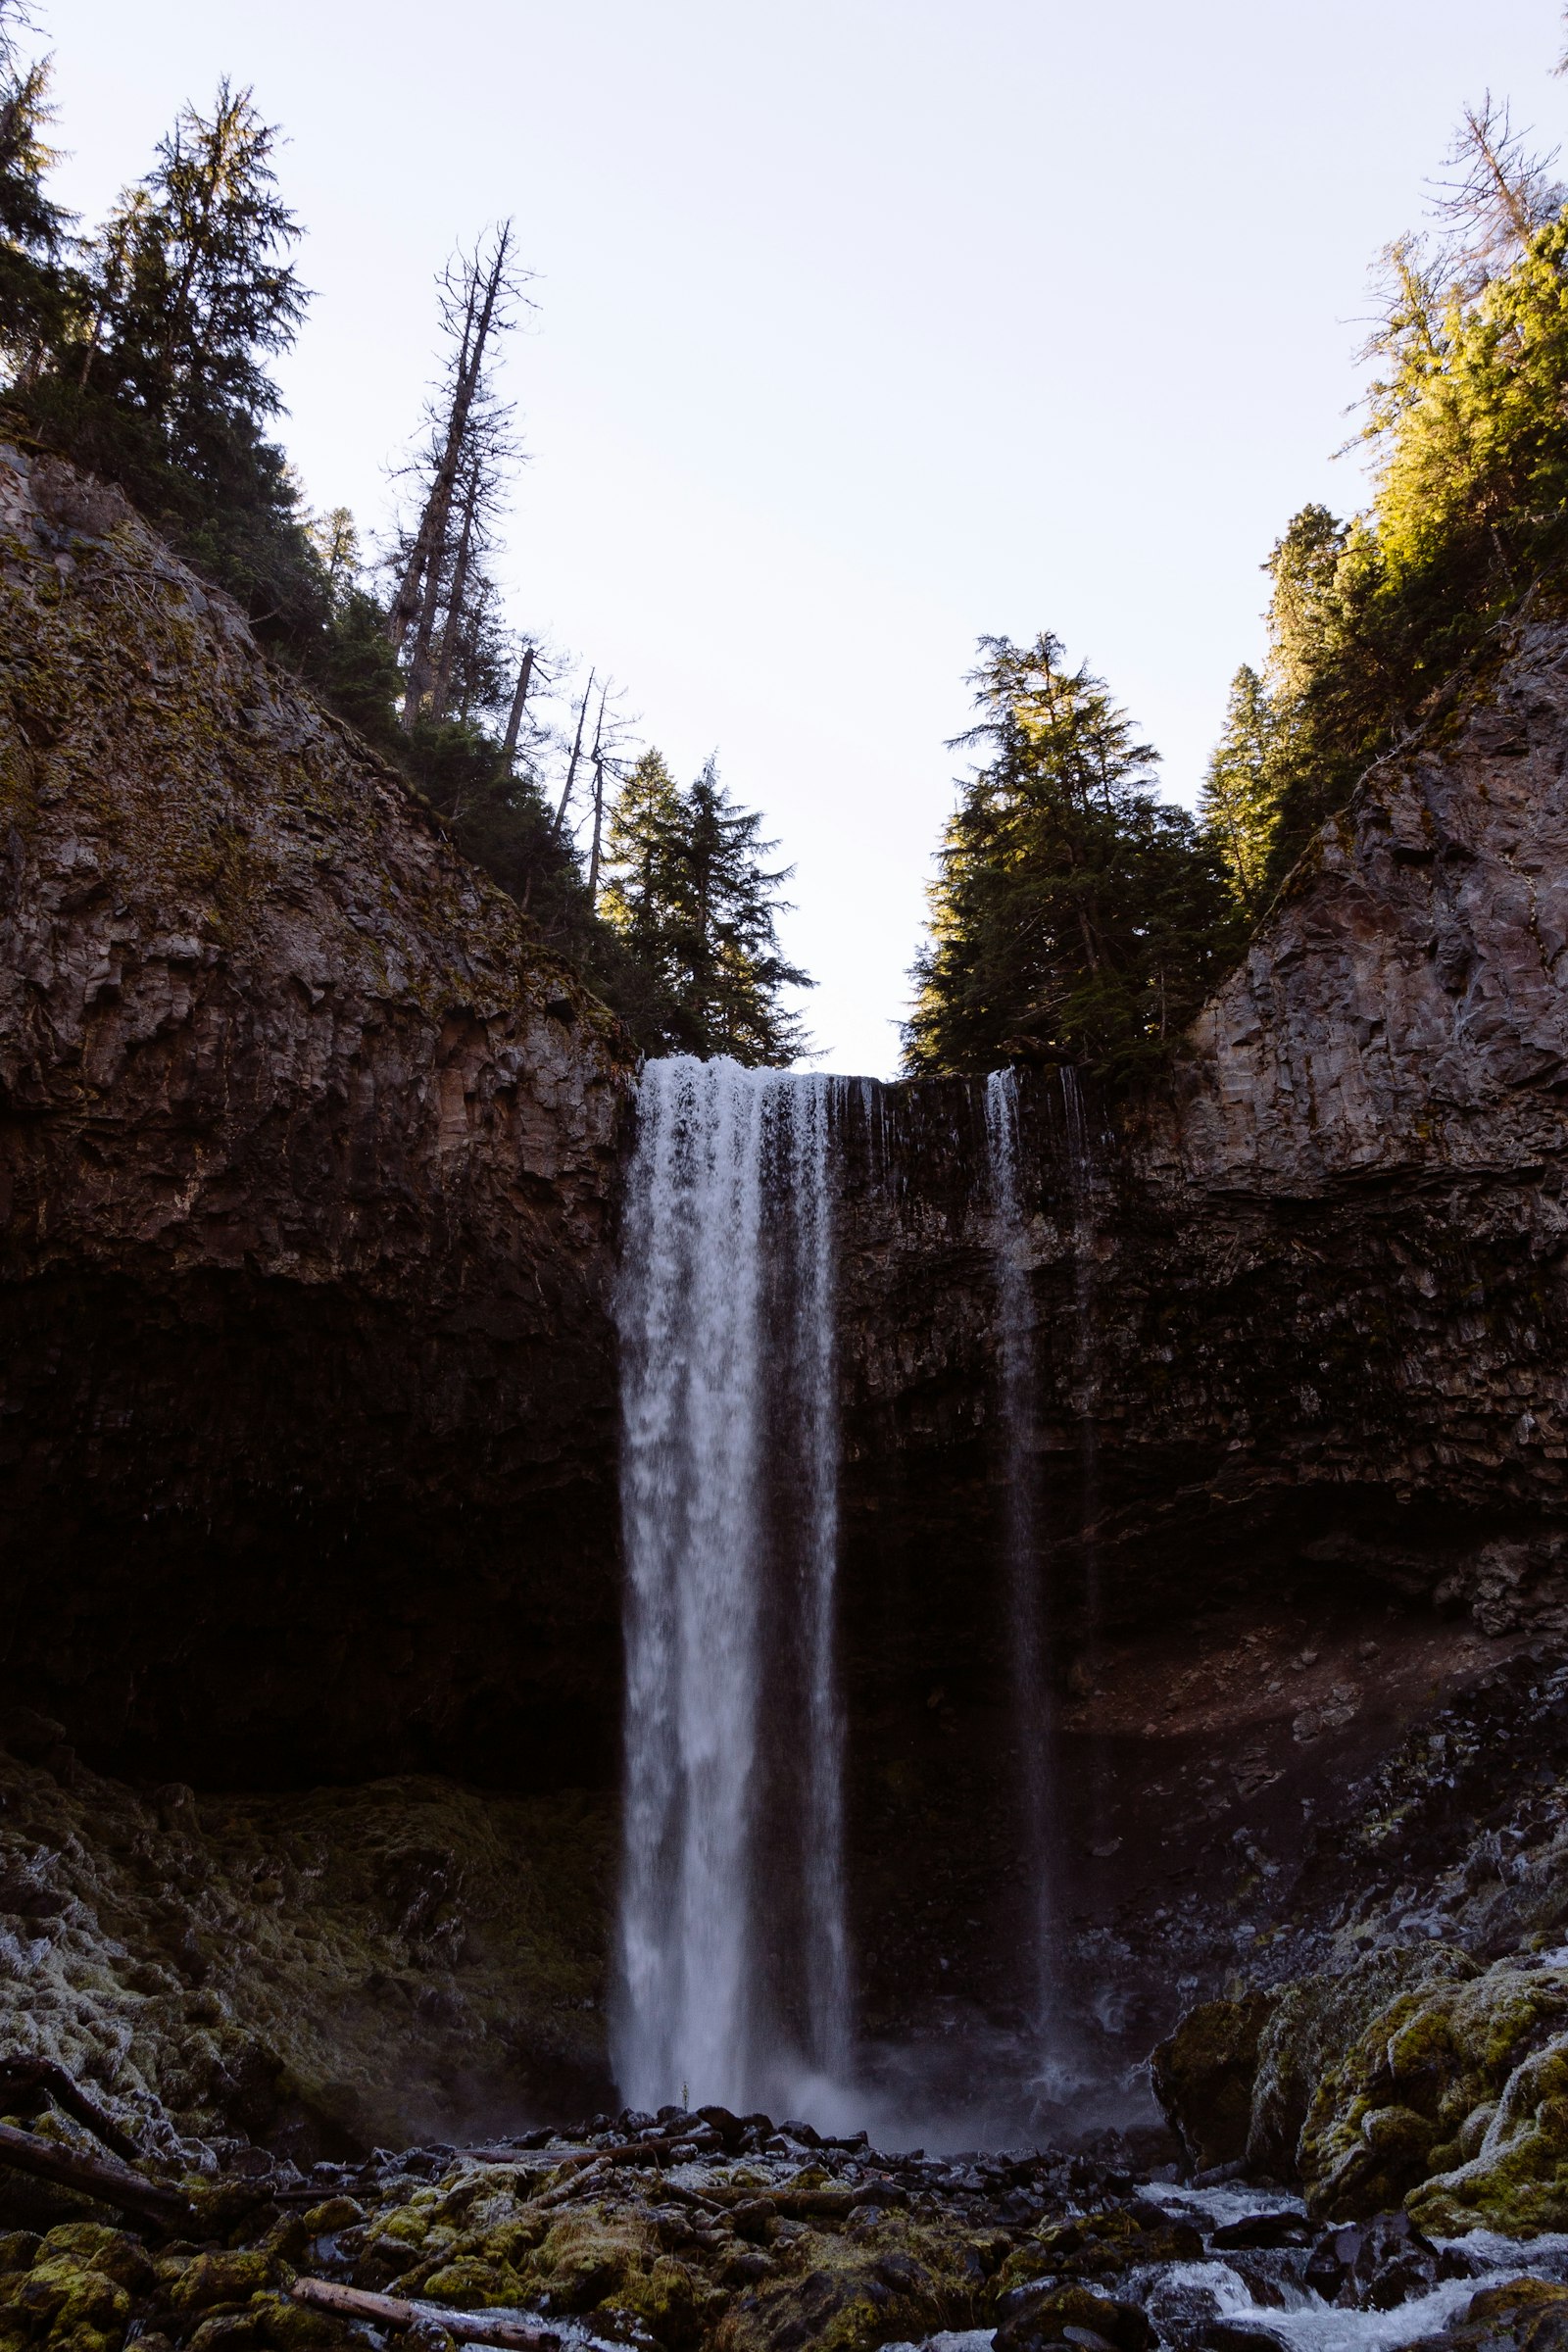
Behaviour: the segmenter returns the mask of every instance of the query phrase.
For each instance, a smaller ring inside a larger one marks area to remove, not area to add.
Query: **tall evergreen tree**
[[[1537,582],[1568,572],[1568,216],[1549,157],[1533,156],[1491,96],[1465,114],[1439,189],[1439,237],[1405,236],[1384,251],[1378,270],[1379,318],[1362,356],[1371,364],[1362,435],[1372,455],[1374,495],[1369,510],[1343,522],[1319,505],[1301,510],[1272,553],[1266,691],[1271,723],[1252,805],[1265,808],[1268,889],[1277,884],[1326,817],[1343,805],[1367,765],[1415,721],[1424,706]]]
[[[220,81],[211,117],[187,106],[158,148],[156,165],[142,187],[127,193],[107,225],[99,247],[97,328],[83,367],[83,379],[139,413],[159,433],[171,463],[200,479],[220,480],[254,460],[261,424],[282,406],[265,363],[291,345],[308,299],[288,256],[302,232],[277,194],[272,160],[278,133],[259,117],[248,90],[237,90]]]
[[[786,908],[779,892],[793,869],[765,867],[763,861],[777,844],[761,838],[761,814],[737,807],[720,783],[711,758],[687,792],[680,791],[657,751],[640,759],[614,801],[607,847],[612,873],[603,911],[655,982],[650,1014],[663,1050],[733,1058],[749,1065],[782,1066],[806,1048],[802,1023],[779,1003],[783,990],[810,986],[808,976],[782,956],[775,919]]]
[[[982,717],[959,741],[987,755],[960,791],[930,895],[930,940],[915,965],[916,999],[906,1032],[906,1060],[911,1072],[982,1071],[1022,1056],[1065,1060],[1115,1072],[1164,1050],[1200,1004],[1229,933],[1224,885],[1213,849],[1184,810],[1158,801],[1151,786],[1156,756],[1086,665],[1068,667],[1059,640],[1045,632],[1028,647],[985,637],[971,682]]]
[[[1264,903],[1277,801],[1277,777],[1274,755],[1278,728],[1271,697],[1257,672],[1244,663],[1233,680],[1223,732],[1211,757],[1200,797],[1200,813],[1221,859],[1233,894],[1245,915],[1254,916]]]
[[[142,183],[126,192],[99,235],[85,244],[59,331],[42,363],[13,387],[13,399],[39,439],[120,485],[189,560],[236,596],[267,642],[307,669],[328,630],[328,599],[286,460],[266,430],[282,404],[267,364],[292,341],[306,299],[289,258],[299,227],[277,195],[272,161],[278,134],[257,115],[249,94],[223,82],[210,116],[184,108]]]
[[[0,367],[9,380],[31,378],[63,337],[79,287],[67,262],[72,218],[48,196],[43,182],[56,158],[46,135],[53,120],[48,60],[23,61],[18,35],[28,21],[16,0],[0,0]]]

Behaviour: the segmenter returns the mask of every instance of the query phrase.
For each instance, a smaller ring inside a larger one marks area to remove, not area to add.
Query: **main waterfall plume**
[[[838,1470],[833,1224],[827,1173],[833,1081],[679,1057],[651,1061],[642,1079],[616,1307],[622,1357],[622,1507],[626,1561],[625,1819],[614,2066],[624,2096],[641,2107],[702,2099],[743,2108],[808,2077],[843,2080],[849,2058],[850,2009],[843,1876],[842,1727],[835,1677]]]

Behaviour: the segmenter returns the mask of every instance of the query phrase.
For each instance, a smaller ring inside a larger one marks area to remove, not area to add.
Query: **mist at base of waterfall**
[[[806,2122],[826,2138],[866,2131],[873,2146],[895,2151],[920,2147],[935,2155],[1051,2145],[1066,2149],[1100,2147],[1109,2137],[1154,2140],[1166,2132],[1150,2084],[1147,2064],[1084,2044],[1043,2052],[1038,2038],[1027,2027],[1004,2025],[954,2002],[927,2033],[862,2044],[850,2079],[834,2080],[804,2069],[778,2077],[784,2096],[769,2113]]]

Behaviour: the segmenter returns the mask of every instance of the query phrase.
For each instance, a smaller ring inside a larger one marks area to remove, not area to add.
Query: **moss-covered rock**
[[[1083,2343],[1086,2334],[1112,2346],[1115,2352],[1145,2352],[1153,2340],[1153,2329],[1139,2306],[1074,2285],[1044,2290],[1040,2296],[1004,2322],[995,2336],[996,2352],[1044,2352],[1044,2348],[1063,2342]]]
[[[1145,2199],[1111,2205],[1043,2227],[1007,2257],[997,2278],[998,2291],[1026,2286],[1043,2275],[1079,2280],[1111,2278],[1137,2267],[1193,2260],[1202,2256],[1202,2238],[1189,2223],[1175,2219]]]
[[[1411,2346],[1409,2352],[1568,2352],[1568,2288],[1543,2280],[1521,2280],[1483,2290],[1473,2297],[1462,2316],[1438,2335]]]
[[[1361,2040],[1390,2004],[1406,1995],[1421,1996],[1427,1988],[1463,1984],[1479,1974],[1478,1964],[1464,1950],[1430,1942],[1417,1948],[1364,1955],[1346,1968],[1296,1981],[1278,1989],[1259,2040],[1249,2130],[1243,2153],[1250,2167],[1284,2181],[1306,2177],[1314,2167],[1302,2156],[1302,2136],[1325,2076]],[[1407,2086],[1417,2070],[1413,2049],[1404,2068]],[[1391,2091],[1384,2104],[1392,2109],[1409,2101]]]
[[[417,1776],[352,1788],[198,1799],[188,1789],[140,1792],[76,1766],[70,1783],[0,1748],[0,1868],[58,1907],[29,1944],[26,1967],[10,1966],[0,1918],[0,2027],[11,2049],[51,2058],[85,2082],[135,2136],[240,2132],[311,2154],[462,2129],[473,2134],[524,2118],[554,2081],[599,2085],[605,2066],[602,2000],[613,1856],[613,1811],[608,1796],[487,1794]],[[187,2182],[207,2234],[226,2236],[244,2216],[245,2184]],[[78,2198],[11,2177],[0,2195],[23,2196],[34,2227],[82,2210]],[[417,2240],[421,2207],[375,2225]]]
[[[1267,1995],[1254,1992],[1239,2000],[1223,1999],[1198,2005],[1183,2016],[1175,2033],[1152,2052],[1151,2063],[1153,2085],[1168,2118],[1181,2134],[1195,2168],[1204,2169],[1241,2159],[1247,2150],[1260,2039],[1273,2006]]]
[[[169,2284],[169,2302],[182,2319],[220,2305],[241,2305],[273,2281],[271,2267],[266,2255],[254,2250],[200,2254],[185,2265]]]
[[[1429,2235],[1454,2235],[1479,2226],[1520,2236],[1568,2228],[1568,1969],[1509,1960],[1484,1970],[1463,1951],[1432,1947],[1365,1958],[1350,1969],[1284,1986],[1260,2010],[1238,2003],[1210,2003],[1189,2015],[1165,2048],[1155,2081],[1191,2147],[1235,2147],[1248,2050],[1252,2069],[1244,2152],[1250,2164],[1299,2184],[1315,2216],[1353,2221],[1401,2205]]]
[[[1310,2206],[1319,2213],[1355,2218],[1401,2202],[1428,2232],[1449,2233],[1482,2224],[1516,2234],[1562,2227],[1568,2216],[1568,2109],[1559,2106],[1568,2082],[1559,2037],[1568,2028],[1568,1975],[1559,1969],[1499,1964],[1467,1982],[1432,1984],[1402,1994],[1376,2012],[1339,2059],[1323,2071],[1299,2142],[1298,2167]],[[1480,2145],[1467,2162],[1463,2148],[1479,2132]]]

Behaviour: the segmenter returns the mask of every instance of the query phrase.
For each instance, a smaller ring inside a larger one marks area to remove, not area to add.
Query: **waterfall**
[[[835,1671],[838,1472],[833,1216],[828,1175],[833,1081],[677,1057],[650,1061],[641,1080],[616,1304],[622,1366],[622,1505],[626,1567],[625,1806],[614,2063],[623,2096],[641,2108],[702,2100],[743,2109],[808,2076],[843,2079],[849,2061],[850,2004],[843,1862],[843,1733]]]
[[[1019,1186],[1019,1099],[1016,1073],[1006,1069],[988,1075],[985,1093],[985,1124],[997,1310],[997,1389],[1003,1444],[1003,1550],[1007,1601],[1012,1720],[1019,1755],[1017,1781],[1021,1872],[1026,1893],[1027,1953],[1037,2032],[1043,2043],[1049,2036],[1054,2000],[1054,1838],[1051,1805],[1051,1708],[1045,1657],[1046,1626],[1039,1557],[1039,1483],[1034,1443],[1037,1396],[1034,1321],[1024,1216]]]

